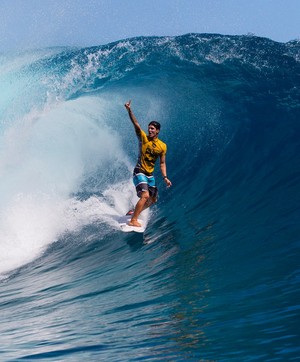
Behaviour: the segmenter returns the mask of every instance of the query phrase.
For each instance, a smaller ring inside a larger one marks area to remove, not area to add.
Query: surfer
[[[133,172],[133,180],[139,200],[136,205],[131,219],[128,225],[139,227],[142,225],[138,222],[138,217],[142,211],[149,207],[157,201],[158,191],[153,174],[155,163],[158,157],[160,159],[160,168],[162,175],[164,181],[169,188],[172,184],[167,176],[166,165],[166,155],[167,147],[165,143],[158,139],[158,135],[160,131],[160,124],[155,121],[151,121],[148,126],[148,135],[143,131],[131,109],[131,100],[125,104],[125,105],[139,141],[139,153],[138,160]]]

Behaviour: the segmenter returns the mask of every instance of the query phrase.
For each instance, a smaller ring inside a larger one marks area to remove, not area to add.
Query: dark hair
[[[151,121],[148,125],[148,126],[153,125],[156,129],[160,130],[161,126],[159,122],[155,121]]]

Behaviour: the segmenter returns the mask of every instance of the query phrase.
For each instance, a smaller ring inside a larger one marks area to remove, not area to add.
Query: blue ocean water
[[[281,43],[252,36],[227,36],[203,34],[190,34],[178,37],[135,38],[90,48],[54,48],[0,56],[0,184],[0,315],[1,361],[177,361],[300,361],[299,331],[300,167],[300,41]],[[137,141],[123,104],[130,99],[136,116],[144,128],[154,118],[162,124],[161,137],[168,145],[167,162],[172,188],[166,189],[158,171],[159,201],[144,217],[148,224],[145,234],[119,232],[116,220],[137,201],[130,176],[137,157]]]

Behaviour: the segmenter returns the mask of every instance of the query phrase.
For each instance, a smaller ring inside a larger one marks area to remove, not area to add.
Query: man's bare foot
[[[138,219],[131,219],[128,224],[129,226],[140,227],[141,227],[141,224],[136,220]]]

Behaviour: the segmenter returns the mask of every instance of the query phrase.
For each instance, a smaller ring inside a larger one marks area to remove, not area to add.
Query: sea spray
[[[1,179],[0,238],[1,272],[13,269],[35,258],[66,231],[72,232],[79,227],[91,222],[90,214],[86,216],[80,215],[80,209],[85,207],[86,200],[76,202],[77,196],[83,190],[95,191],[100,196],[111,184],[120,182],[128,179],[129,171],[129,162],[123,152],[120,140],[118,135],[101,116],[101,110],[106,105],[100,100],[94,97],[64,102],[39,114],[35,112],[31,119],[28,115],[6,129],[2,137],[1,172]],[[104,213],[99,204],[106,204],[102,197],[101,201],[90,203],[91,214],[97,214],[98,206],[98,221]],[[122,175],[113,177],[117,170],[123,168],[126,172]]]

